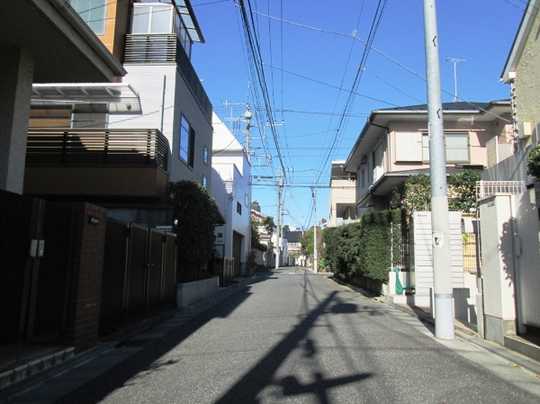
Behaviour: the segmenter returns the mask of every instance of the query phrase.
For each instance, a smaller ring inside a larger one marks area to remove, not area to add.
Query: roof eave
[[[523,15],[515,37],[508,55],[502,72],[500,77],[501,81],[508,83],[514,79],[513,74],[512,74],[515,70],[516,65],[523,51],[525,44],[527,38],[538,11],[537,0],[530,0]]]

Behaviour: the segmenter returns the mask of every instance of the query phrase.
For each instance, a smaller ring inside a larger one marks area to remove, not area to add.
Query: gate
[[[122,326],[126,321],[146,314],[151,310],[165,304],[176,304],[176,236],[170,233],[166,233],[137,224],[126,224],[109,219],[107,223],[107,240],[105,250],[105,256],[103,282],[102,313],[100,319],[100,331],[102,335],[107,334]]]
[[[147,266],[147,230],[142,226],[131,223],[130,228],[128,267],[128,294],[127,307],[129,314],[136,314],[142,312],[146,306]]]

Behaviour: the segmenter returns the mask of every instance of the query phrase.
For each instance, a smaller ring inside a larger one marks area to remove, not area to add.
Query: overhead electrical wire
[[[269,95],[267,82],[263,64],[261,51],[258,36],[255,30],[255,25],[250,0],[239,0],[240,11],[243,28],[248,41],[249,49],[257,76],[257,80],[260,87],[272,136],[282,171],[282,175],[286,180],[287,171],[281,151],[273,113],[272,108],[271,99]]]
[[[358,67],[348,96],[341,116],[339,120],[334,138],[330,148],[327,153],[319,172],[318,176],[314,182],[317,183],[320,179],[323,173],[337,143],[345,121],[346,117],[345,115],[349,112],[355,97],[354,93],[357,89],[362,78],[372,45],[381,22],[386,4],[386,0],[379,0],[371,24],[367,40],[365,44],[360,63]]]

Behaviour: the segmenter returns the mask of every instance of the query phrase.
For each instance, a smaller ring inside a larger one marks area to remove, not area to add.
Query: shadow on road
[[[308,295],[314,294],[307,275],[304,276],[303,293],[303,303],[305,315],[295,327],[220,398],[215,404],[236,403],[260,403],[259,395],[267,386],[277,386],[281,388],[281,395],[285,397],[309,394],[315,395],[318,401],[323,404],[330,403],[328,392],[332,388],[360,381],[372,376],[372,373],[361,373],[330,379],[326,379],[321,371],[313,373],[313,383],[301,384],[295,376],[288,376],[276,380],[275,375],[278,369],[285,361],[292,351],[298,348],[302,349],[304,357],[313,358],[316,363],[317,349],[315,341],[307,336],[320,317],[326,314],[346,313],[355,313],[359,310],[356,304],[342,303],[337,297],[338,292],[333,291],[320,301],[315,297],[318,302],[314,309],[308,311]]]

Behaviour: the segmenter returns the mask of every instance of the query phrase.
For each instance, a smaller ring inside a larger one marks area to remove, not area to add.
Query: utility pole
[[[278,180],[278,196],[277,219],[277,237],[276,256],[275,269],[278,269],[280,265],[281,247],[281,229],[282,225],[281,221],[282,211],[282,200],[283,182],[283,178],[281,175]]]
[[[314,212],[315,217],[314,232],[314,254],[313,265],[313,269],[315,273],[318,273],[318,258],[317,237],[317,223],[318,225],[317,219],[316,200],[316,196],[315,189],[312,188],[312,193]]]
[[[435,337],[442,339],[454,339],[453,310],[453,301],[450,268],[450,262],[448,228],[448,208],[445,147],[441,94],[438,33],[435,0],[424,0],[425,37],[426,57],[428,109],[429,119],[430,155],[431,204],[432,234],[432,250],[434,278]]]
[[[456,102],[459,100],[458,93],[458,81],[457,66],[458,64],[466,61],[466,59],[460,58],[450,57],[446,57],[446,61],[452,64],[453,66],[454,87],[454,102]]]

